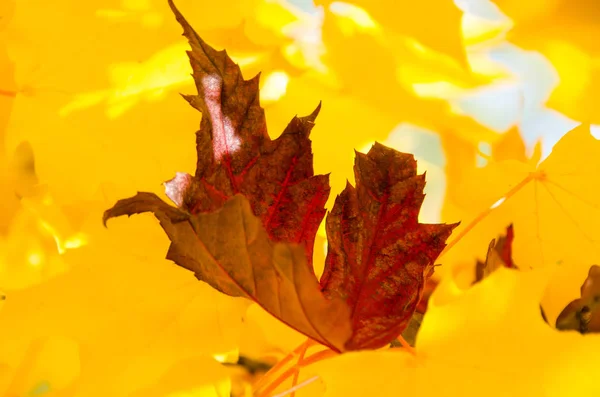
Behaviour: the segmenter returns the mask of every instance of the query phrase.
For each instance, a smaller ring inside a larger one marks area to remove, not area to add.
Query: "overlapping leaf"
[[[168,256],[180,265],[195,272],[196,276],[227,294],[252,298],[271,313],[296,329],[337,350],[342,350],[349,330],[347,319],[348,313],[341,300],[328,300],[321,294],[316,276],[311,271],[310,261],[314,236],[325,211],[323,207],[329,192],[326,176],[313,176],[309,134],[316,113],[306,118],[294,118],[282,135],[272,142],[267,133],[263,110],[258,103],[258,76],[245,82],[238,66],[231,61],[225,51],[217,52],[200,39],[180,13],[172,6],[193,49],[189,54],[198,90],[198,96],[187,96],[188,101],[203,113],[200,129],[197,133],[198,163],[195,177],[180,175],[166,184],[167,193],[182,210],[171,207],[154,195],[141,193],[130,199],[120,201],[106,213],[105,219],[113,216],[150,211],[155,214],[172,241]]]
[[[356,188],[349,184],[337,199],[331,213],[327,216],[327,231],[329,248],[321,284],[326,295],[344,298],[352,311],[353,336],[346,344],[349,349],[378,348],[390,342],[406,328],[421,296],[426,280],[433,272],[434,261],[445,246],[445,242],[455,225],[427,225],[418,223],[418,213],[424,198],[423,190],[425,183],[424,175],[416,175],[416,163],[412,155],[397,152],[376,143],[367,154],[356,153],[355,173]]]
[[[105,214],[105,219],[125,214],[152,212],[158,219],[172,242],[167,257],[181,266],[193,271],[198,279],[205,281],[215,288],[229,295],[245,297],[254,300],[274,316],[314,339],[337,350],[344,350],[344,343],[349,334],[348,311],[340,299],[327,300],[321,293],[317,279],[308,266],[302,246],[271,242],[260,220],[254,216],[247,200],[240,194],[227,201],[219,210],[204,214],[191,215],[168,205],[152,193],[139,193],[134,198],[121,200]]]
[[[179,208],[170,207],[154,194],[144,193],[120,201],[105,213],[105,220],[118,215],[153,212],[172,241],[167,257],[224,293],[253,299],[269,312],[297,330],[338,351],[380,347],[390,342],[406,327],[418,302],[426,279],[432,272],[434,262],[453,226],[418,224],[418,212],[423,199],[424,175],[417,176],[414,157],[377,145],[366,155],[357,154],[357,190],[349,186],[337,200],[328,222],[330,239],[341,245],[327,259],[322,292],[311,266],[312,246],[329,191],[326,176],[313,176],[309,135],[316,113],[304,118],[294,118],[280,137],[272,141],[267,134],[263,110],[258,103],[258,78],[244,80],[239,69],[223,51],[217,52],[204,42],[171,3],[174,12],[192,48],[189,54],[199,95],[185,97],[203,116],[197,139],[198,162],[195,176],[180,174],[166,184],[167,194]],[[342,238],[351,230],[353,235]]]
[[[311,111],[314,102],[322,100],[327,111],[319,115],[319,127],[326,131],[343,131],[344,140],[335,133],[317,134],[313,138],[315,153],[315,169],[320,172],[331,172],[330,181],[333,191],[340,191],[345,187],[346,179],[352,181],[353,150],[361,148],[373,141],[384,141],[392,129],[403,121],[444,133],[456,134],[475,142],[492,139],[496,134],[485,128],[469,117],[455,114],[446,101],[436,98],[418,97],[413,86],[422,83],[438,83],[469,87],[476,86],[479,82],[454,63],[450,62],[438,53],[414,44],[413,39],[388,33],[389,25],[382,25],[378,19],[345,13],[336,8],[325,8],[321,32],[322,36],[321,63],[300,76],[290,79],[285,96],[267,108],[269,115],[268,122],[271,129],[280,130],[288,123],[290,113]]]
[[[174,202],[192,214],[207,212],[220,208],[224,201],[239,192],[249,199],[253,211],[260,219],[272,240],[304,244],[310,265],[314,235],[325,212],[324,205],[330,193],[326,175],[314,176],[309,135],[319,108],[308,117],[293,119],[280,137],[272,142],[267,132],[264,111],[259,105],[258,76],[247,81],[243,79],[240,69],[228,56],[225,51],[218,52],[204,42],[177,11],[176,15],[192,48],[189,55],[198,92],[198,96],[186,96],[187,100],[203,114],[200,129],[196,135],[196,141],[198,158],[195,177],[180,176],[167,183],[167,193]]]
[[[522,395],[559,397],[584,393],[599,393],[600,389],[594,375],[597,370],[597,356],[600,351],[600,336],[594,335],[582,336],[574,332],[558,332],[543,322],[539,312],[539,304],[551,274],[545,271],[521,272],[501,267],[489,277],[469,290],[462,290],[452,278],[445,279],[434,294],[417,339],[415,356],[402,352],[379,351],[348,354],[315,364],[305,376],[319,375],[327,390],[324,395],[329,397],[355,395],[397,396],[400,389],[409,395],[480,396],[483,389],[490,396]]]
[[[135,185],[149,191],[155,187],[155,178],[166,180],[179,171],[190,171],[187,167],[194,155],[189,134],[183,134],[196,123],[196,113],[181,107],[179,92],[191,89],[189,63],[183,51],[187,44],[178,37],[178,25],[173,23],[167,2],[162,0],[87,2],[56,1],[51,4],[37,0],[17,1],[15,13],[6,30],[10,58],[16,69],[16,88],[3,82],[10,76],[0,73],[0,92],[7,90],[17,94],[5,143],[11,151],[24,140],[30,142],[36,154],[41,178],[56,189],[57,198],[66,203],[89,199],[94,196],[102,183],[110,181],[119,187]],[[283,27],[296,19],[283,4],[263,1],[240,1],[225,11],[207,12],[213,3],[181,0],[182,5],[199,20],[203,35],[219,46],[228,45],[235,55],[253,70],[259,68],[267,72],[278,70],[289,72],[293,68],[280,52],[292,40],[280,33]],[[0,124],[3,119],[5,96],[0,95]],[[71,183],[72,178],[86,183]],[[104,161],[108,152],[112,161]],[[131,45],[124,46],[124,37]]]
[[[513,244],[513,257],[520,270],[558,265],[562,265],[559,271],[563,273],[562,288],[557,288],[555,293],[546,297],[543,305],[551,324],[566,304],[578,296],[579,288],[591,263],[596,261],[599,250],[600,236],[596,227],[600,215],[597,191],[600,187],[595,176],[599,169],[600,142],[590,134],[589,126],[582,125],[567,133],[555,146],[551,154],[537,166],[513,160],[492,162],[485,167],[475,170],[455,189],[459,189],[464,221],[457,230],[456,241],[449,241],[449,249],[441,255],[440,262],[456,264],[470,260],[470,270],[476,258],[484,258],[486,244],[512,222],[517,232]]]
[[[600,332],[600,315],[598,311],[600,304],[600,267],[597,265],[592,265],[589,270],[588,275],[581,287],[581,291],[580,298],[574,300],[565,307],[558,317],[556,323],[556,328],[564,330],[576,330],[582,333],[593,332]]]
[[[486,261],[477,261],[475,272],[475,282],[478,282],[489,276],[494,271],[501,267],[513,268],[517,268],[512,259],[512,242],[514,238],[514,229],[511,224],[506,230],[506,234],[499,237],[497,241],[495,239],[490,242],[485,260]]]

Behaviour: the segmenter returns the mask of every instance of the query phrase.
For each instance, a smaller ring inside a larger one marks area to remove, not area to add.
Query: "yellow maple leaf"
[[[327,390],[326,396],[364,395],[395,396],[399,392],[415,395],[480,396],[483,389],[490,396],[524,395],[531,396],[561,396],[600,392],[600,387],[595,381],[596,357],[600,351],[600,336],[594,335],[585,338],[575,332],[563,333],[551,328],[541,317],[539,303],[553,271],[545,270],[523,272],[501,268],[473,288],[462,290],[451,277],[444,280],[432,297],[417,339],[416,357],[404,352],[382,351],[347,354],[312,365],[311,371],[321,378]]]
[[[591,134],[588,126],[582,125],[567,133],[555,146],[550,156],[538,165],[511,160],[490,163],[485,168],[475,169],[464,178],[462,184],[455,184],[455,204],[462,209],[463,222],[445,252],[440,257],[439,262],[450,264],[463,263],[469,275],[473,275],[472,268],[476,258],[483,259],[488,242],[510,224],[514,223],[515,239],[513,245],[513,256],[520,269],[524,270],[561,264],[560,272],[565,272],[564,285],[554,297],[549,297],[549,319],[554,320],[564,305],[577,296],[582,274],[586,274],[588,266],[597,260],[600,237],[595,225],[600,215],[594,176],[600,166],[596,161],[600,144]]]

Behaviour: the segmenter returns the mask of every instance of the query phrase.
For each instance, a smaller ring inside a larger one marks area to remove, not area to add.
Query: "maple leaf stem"
[[[257,393],[257,397],[268,397],[271,393],[291,376],[294,374],[298,373],[298,363],[285,371],[279,376],[265,387],[265,389],[261,392]]]
[[[321,351],[310,356],[301,362],[300,364],[302,367],[310,365],[316,362],[321,361],[328,358],[336,356],[341,353],[337,352],[328,348],[327,350]]]
[[[278,372],[290,362],[294,357],[299,356],[301,352],[305,352],[308,348],[316,344],[312,339],[308,338],[308,339],[283,358],[278,362],[262,377],[257,381],[253,388],[256,390],[263,388],[269,379],[271,377]]]
[[[304,357],[308,348],[308,343],[304,343],[299,355],[298,362],[302,362],[304,359]],[[293,388],[294,390],[298,383],[299,375],[299,370],[294,373],[292,384],[292,390]],[[291,397],[295,397],[295,391],[291,392]]]
[[[300,369],[304,367],[333,356],[337,355],[338,353],[328,348],[311,355],[306,358],[302,358],[309,347],[318,344],[311,340],[305,342],[298,348],[291,353],[282,360],[288,362],[297,354],[302,355],[295,364],[283,372],[276,378],[268,383],[264,382],[259,382],[254,389],[258,397],[267,397],[283,383],[293,375],[296,382]],[[269,374],[275,374],[277,369],[281,369],[283,366],[278,364],[269,371],[260,381],[270,378]],[[264,387],[263,390],[259,392],[259,389]]]
[[[14,98],[16,97],[17,93],[16,91],[12,91],[8,90],[0,89],[0,96],[4,96]]]
[[[477,225],[487,217],[498,206],[491,206],[491,207],[483,211],[468,224],[453,240],[448,243],[444,249],[440,254],[438,258],[440,258],[444,255],[461,240]],[[513,196],[525,186],[532,180],[536,178],[536,173],[531,173],[516,185],[503,196],[504,202],[503,200],[502,205],[504,203]]]
[[[398,335],[397,338],[398,342],[400,343],[403,350],[409,352],[411,355],[416,356],[417,354],[415,349],[404,339],[402,335]],[[395,349],[399,349],[399,347],[395,347]]]

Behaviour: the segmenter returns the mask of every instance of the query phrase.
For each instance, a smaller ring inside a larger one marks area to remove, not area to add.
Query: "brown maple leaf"
[[[326,296],[344,298],[352,311],[353,336],[345,346],[350,350],[379,348],[388,344],[406,328],[419,301],[426,281],[433,273],[434,262],[445,246],[445,242],[456,225],[420,224],[417,216],[424,198],[425,175],[417,175],[414,155],[398,152],[376,143],[367,154],[356,153],[355,168],[356,188],[349,184],[337,198],[331,213],[327,215],[326,226],[329,246],[321,284]]]
[[[192,49],[188,53],[198,94],[183,96],[189,103],[203,114],[200,129],[196,134],[196,143],[198,156],[195,176],[180,174],[166,184],[166,193],[179,207],[193,214],[210,212],[220,208],[226,200],[239,192],[249,200],[254,214],[260,218],[271,240],[304,244],[309,266],[312,262],[312,250],[317,229],[326,212],[324,207],[329,195],[328,175],[314,175],[313,160],[309,135],[321,105],[308,117],[294,117],[282,134],[275,140],[270,140],[267,130],[264,111],[259,103],[259,75],[249,80],[243,79],[239,66],[230,59],[225,50],[218,52],[203,41],[171,2],[169,2],[177,20],[181,25]]]
[[[400,153],[377,143],[367,155],[357,154],[355,167],[357,187],[348,186],[338,198],[327,221],[327,230],[331,246],[321,285],[311,268],[313,243],[329,192],[328,176],[314,175],[309,134],[319,109],[309,116],[293,119],[280,137],[272,141],[267,134],[263,108],[259,105],[258,76],[246,81],[225,51],[215,51],[197,35],[173,4],[168,1],[192,47],[188,53],[199,95],[184,97],[204,115],[196,136],[198,159],[195,176],[180,173],[165,185],[166,194],[178,207],[172,207],[150,192],[119,201],[105,213],[104,221],[116,216],[153,212],[172,241],[166,258],[195,273],[196,277],[226,294],[252,299],[273,315],[300,332],[336,351],[381,347],[390,342],[406,328],[421,294],[425,281],[433,272],[433,265],[454,225],[421,225],[417,218],[423,198],[424,175],[416,175],[416,163],[412,155]]]
[[[493,239],[489,244],[485,262],[477,260],[475,271],[475,283],[478,282],[487,277],[494,271],[500,267],[505,267],[518,269],[512,258],[512,245],[514,238],[514,229],[512,224],[506,228],[506,234],[497,239]]]
[[[594,265],[589,268],[588,276],[581,287],[581,298],[576,299],[568,304],[559,315],[556,321],[556,328],[560,330],[576,330],[582,333],[595,332],[600,332],[600,266]]]
[[[301,245],[272,242],[260,219],[253,214],[247,199],[239,193],[225,202],[221,208],[209,213],[192,214],[169,205],[152,193],[138,193],[136,196],[118,201],[114,207],[105,212],[104,221],[116,216],[147,212],[153,212],[171,241],[166,258],[194,272],[197,278],[228,295],[248,298],[255,301],[275,317],[315,340],[337,351],[345,350],[344,345],[350,333],[349,311],[342,299],[328,299],[321,293],[317,277],[307,265],[304,249]]]

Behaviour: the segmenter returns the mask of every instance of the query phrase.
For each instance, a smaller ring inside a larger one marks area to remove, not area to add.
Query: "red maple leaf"
[[[152,193],[144,193],[119,201],[105,213],[104,220],[120,215],[153,212],[172,242],[166,257],[195,273],[196,277],[227,294],[251,299],[290,326],[337,351],[382,347],[393,340],[408,324],[434,263],[454,225],[424,225],[418,223],[417,216],[423,199],[424,175],[417,175],[414,157],[376,144],[367,155],[357,154],[355,170],[358,187],[348,186],[338,198],[327,220],[327,229],[330,245],[325,272],[320,285],[312,269],[312,250],[317,228],[325,213],[324,206],[329,193],[328,176],[314,175],[309,134],[320,107],[310,116],[293,119],[280,137],[272,141],[267,134],[264,112],[259,104],[258,76],[246,81],[225,51],[217,51],[204,43],[170,1],[169,2],[193,49],[188,52],[199,95],[184,97],[204,115],[196,138],[198,157],[196,175],[179,174],[165,185],[167,195],[178,207],[172,207]]]
[[[325,214],[325,204],[329,195],[328,175],[314,175],[310,133],[320,109],[320,104],[311,115],[304,117],[294,117],[282,134],[276,140],[271,140],[267,132],[264,110],[259,103],[259,75],[249,80],[244,80],[239,67],[230,59],[225,50],[217,51],[205,43],[171,3],[172,8],[192,48],[188,53],[199,95],[184,95],[186,100],[203,114],[200,129],[195,135],[198,157],[195,176],[180,174],[166,184],[166,193],[179,207],[193,214],[211,212],[221,207],[224,202],[239,192],[249,200],[254,214],[262,220],[269,236],[275,241],[303,244],[307,255],[308,263],[312,264],[312,252],[317,229]]]
[[[419,224],[418,213],[424,198],[425,175],[417,175],[415,158],[411,155],[399,152],[376,143],[367,154],[356,153],[355,167],[356,188],[349,184],[337,198],[326,223],[329,248],[321,283],[326,296],[337,296],[345,299],[352,312],[352,337],[346,344],[347,349],[352,350],[369,348],[373,349],[385,346],[406,328],[419,301],[426,281],[433,273],[434,262],[445,246],[445,242],[455,225]]]

